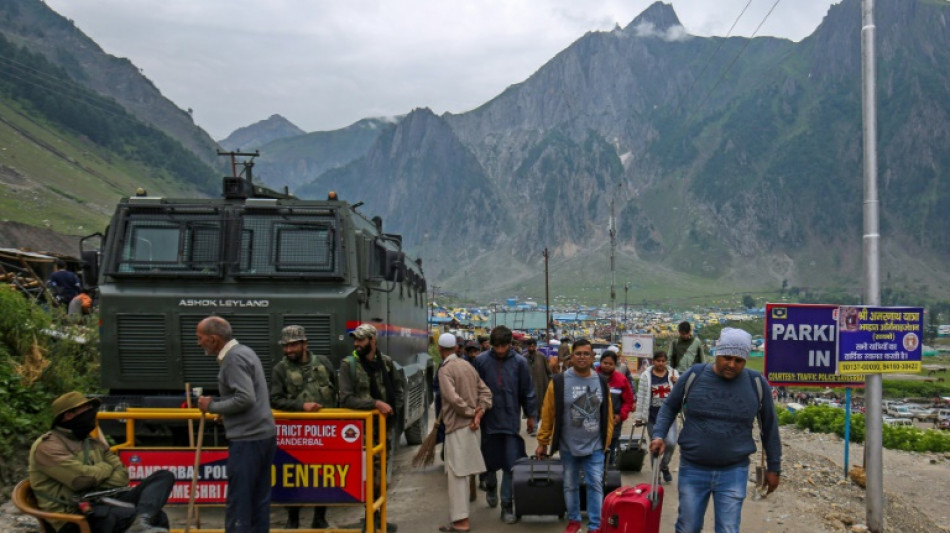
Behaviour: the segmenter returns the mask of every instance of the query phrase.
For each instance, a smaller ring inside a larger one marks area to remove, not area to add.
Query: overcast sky
[[[559,52],[586,33],[630,24],[653,0],[92,0],[45,0],[55,11],[70,19],[109,54],[130,59],[170,99],[183,109],[192,108],[196,122],[218,140],[235,129],[279,113],[306,131],[339,129],[363,118],[400,115],[422,106],[437,112],[463,113],[488,101],[510,85],[523,81]],[[748,8],[731,35],[751,36],[776,0],[669,0],[688,34],[724,36],[748,3]],[[835,0],[781,0],[757,35],[779,36],[798,41],[813,32]]]

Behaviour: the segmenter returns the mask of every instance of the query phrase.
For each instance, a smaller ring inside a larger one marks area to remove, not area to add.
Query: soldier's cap
[[[285,345],[297,342],[308,341],[304,327],[299,325],[290,325],[282,328],[281,339],[277,342],[281,345]]]
[[[53,401],[52,408],[54,422],[58,422],[60,418],[64,413],[87,404],[92,404],[94,409],[98,409],[102,402],[97,398],[88,398],[77,391],[71,391],[60,396]]]
[[[377,331],[375,327],[367,323],[363,323],[348,334],[355,339],[363,340],[361,339],[374,338],[377,336]]]

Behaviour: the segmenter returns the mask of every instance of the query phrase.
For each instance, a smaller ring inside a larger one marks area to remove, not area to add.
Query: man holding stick
[[[268,399],[269,395],[261,360],[254,351],[233,338],[230,324],[221,317],[211,316],[199,322],[196,331],[198,342],[208,356],[215,356],[220,367],[218,375],[219,397],[202,396],[198,398],[198,407],[201,411],[221,415],[229,442],[227,465],[228,481],[225,517],[225,529],[227,533],[267,533],[270,525],[270,499],[271,491],[270,472],[276,450],[276,427]]]

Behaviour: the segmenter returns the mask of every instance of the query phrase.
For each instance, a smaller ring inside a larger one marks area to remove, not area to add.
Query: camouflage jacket
[[[38,438],[30,449],[28,470],[31,487],[37,498],[39,508],[44,511],[62,513],[78,513],[77,507],[72,500],[74,494],[127,486],[129,481],[128,472],[118,457],[99,441],[88,437],[80,442],[68,430],[57,427]],[[51,524],[57,532],[66,522],[53,520]]]
[[[378,399],[388,403],[385,381],[382,375],[377,372],[376,379],[379,390],[383,397],[375,398],[371,395],[370,378],[354,352],[342,360],[339,372],[340,388],[340,407],[364,410],[369,410],[375,408],[375,401]],[[377,357],[381,357],[387,371],[390,375],[394,391],[393,396],[395,405],[390,406],[398,412],[402,411],[404,392],[403,382],[395,368],[391,358],[377,351]]]
[[[288,411],[303,411],[303,404],[307,402],[315,402],[324,407],[337,407],[339,387],[337,376],[329,359],[322,355],[318,355],[308,352],[308,363],[295,363],[285,357],[275,365],[272,371],[272,378],[270,386],[270,402],[273,409]]]

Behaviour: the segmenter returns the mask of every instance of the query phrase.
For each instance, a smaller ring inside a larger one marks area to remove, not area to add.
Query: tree
[[[750,295],[747,294],[742,297],[742,304],[746,309],[750,309],[756,307],[756,302],[754,298]]]

